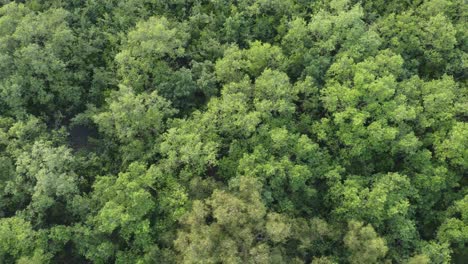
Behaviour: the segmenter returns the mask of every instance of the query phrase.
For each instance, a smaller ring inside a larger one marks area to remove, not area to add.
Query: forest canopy
[[[468,5],[462,0],[369,1],[335,0],[0,0],[0,263],[296,263],[329,264],[398,263],[419,264],[467,263],[468,254]]]

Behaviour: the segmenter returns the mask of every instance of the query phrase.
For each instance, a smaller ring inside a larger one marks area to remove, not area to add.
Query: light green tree
[[[388,250],[385,240],[379,237],[374,230],[372,226],[368,225],[364,225],[362,222],[350,221],[348,228],[349,230],[344,238],[344,243],[346,247],[350,254],[348,259],[350,263],[380,263],[385,256]]]

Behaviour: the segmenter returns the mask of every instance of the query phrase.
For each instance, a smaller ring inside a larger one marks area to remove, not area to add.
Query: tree
[[[384,40],[385,45],[396,52],[401,54],[405,60],[406,68],[412,73],[418,73],[422,76],[436,78],[440,77],[445,73],[449,73],[459,77],[463,67],[460,59],[460,55],[456,46],[460,45],[463,40],[457,37],[457,29],[447,17],[444,13],[449,5],[446,1],[430,1],[430,3],[424,4],[415,10],[411,9],[406,12],[399,14],[390,14],[375,24]]]
[[[181,100],[189,98],[193,95],[197,87],[192,77],[192,73],[182,61],[190,59],[185,56],[185,48],[190,37],[187,31],[187,25],[173,22],[164,17],[152,17],[145,21],[137,24],[134,30],[128,33],[127,39],[121,52],[115,57],[118,67],[118,72],[123,84],[132,87],[137,92],[157,90],[159,94],[173,102],[177,107],[181,107]]]
[[[363,20],[364,13],[361,6],[357,4],[352,6],[346,1],[330,1],[326,8],[318,8],[309,23],[305,22],[304,18],[296,18],[290,23],[288,31],[282,41],[282,45],[288,58],[288,66],[290,75],[295,77],[304,76],[311,76],[321,84],[323,83],[325,74],[333,62],[340,58],[347,56],[359,61],[369,56],[374,56],[381,44],[380,36],[373,30],[369,30]]]
[[[466,254],[463,252],[466,247],[468,240],[468,196],[465,196],[462,200],[456,201],[454,205],[448,210],[450,216],[446,218],[438,230],[437,235],[441,242],[451,243],[458,252],[458,254]],[[459,217],[455,217],[458,213]]]
[[[36,226],[42,226],[48,223],[68,223],[73,217],[73,211],[72,202],[79,193],[79,176],[74,172],[75,162],[70,150],[63,146],[57,147],[53,147],[51,143],[46,141],[36,141],[30,150],[19,155],[16,161],[16,177],[14,181],[8,182],[6,187],[7,193],[14,196],[18,196],[22,200],[30,201],[22,214]]]
[[[286,256],[282,256],[280,247],[291,234],[291,226],[286,216],[275,213],[267,213],[266,209],[260,199],[260,195],[258,191],[258,184],[254,179],[247,177],[241,177],[236,188],[240,191],[235,195],[223,190],[215,190],[210,198],[205,201],[195,201],[192,207],[192,211],[184,217],[183,222],[185,228],[179,234],[175,244],[177,250],[181,253],[180,258],[181,263],[192,263],[200,261],[235,263],[242,261],[253,261],[257,263],[274,263],[285,261]]]
[[[2,261],[14,263],[42,263],[50,261],[51,256],[44,252],[46,241],[42,239],[39,233],[33,230],[30,223],[18,217],[14,217],[10,218],[4,218],[0,219],[0,256]]]
[[[266,68],[275,69],[281,69],[284,58],[279,47],[257,41],[250,43],[250,48],[245,50],[241,50],[235,45],[226,49],[223,57],[216,62],[215,69],[218,80],[224,83],[236,82],[240,82],[244,77],[246,75],[253,79],[259,76]]]
[[[123,159],[126,163],[140,159],[147,160],[153,157],[158,152],[158,141],[166,127],[166,120],[177,112],[167,100],[158,95],[156,91],[149,93],[144,92],[136,95],[132,88],[121,85],[119,91],[112,92],[111,96],[107,100],[108,107],[104,111],[93,114],[92,118],[101,132],[113,142],[121,146],[120,147]]]
[[[139,262],[152,256],[163,261],[167,256],[159,249],[169,243],[164,241],[164,237],[170,235],[165,233],[170,232],[170,228],[184,212],[184,206],[186,202],[186,195],[182,187],[170,177],[166,177],[154,167],[147,169],[143,163],[132,163],[126,172],[121,173],[116,177],[110,175],[98,177],[95,181],[89,203],[92,207],[92,214],[88,217],[86,226],[77,226],[72,229],[77,239],[70,237],[76,246],[89,260],[97,262],[105,262],[114,259],[119,263],[125,263],[132,259]]]
[[[350,263],[379,263],[385,256],[388,250],[385,241],[376,234],[372,226],[368,225],[364,226],[363,222],[350,221],[348,226],[349,230],[344,239],[344,243],[350,254],[349,259]]]
[[[76,37],[67,22],[70,13],[62,9],[51,9],[41,13],[34,13],[21,4],[12,3],[1,7],[0,12],[1,21],[0,44],[0,79],[0,92],[2,96],[2,104],[8,108],[3,110],[15,115],[21,115],[28,113],[39,115],[44,114],[52,118],[55,114],[55,119],[63,115],[70,113],[78,107],[84,91],[80,85],[87,74],[81,69],[80,60],[73,52],[76,41]]]
[[[104,0],[0,0],[0,263],[318,263],[464,263],[467,258],[467,122],[468,94],[466,74],[468,6],[460,0],[392,1],[310,0]]]

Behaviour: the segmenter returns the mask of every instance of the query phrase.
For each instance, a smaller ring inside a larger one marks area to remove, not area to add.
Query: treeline
[[[468,68],[468,6],[463,0],[367,1],[345,0],[41,0],[16,1],[0,0],[0,263],[353,263],[465,263],[468,258]]]

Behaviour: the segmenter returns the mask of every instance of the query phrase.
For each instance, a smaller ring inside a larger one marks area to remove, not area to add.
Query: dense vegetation
[[[355,263],[467,263],[468,241],[468,5],[462,0],[367,1],[345,0],[69,0],[0,0],[0,263]]]

